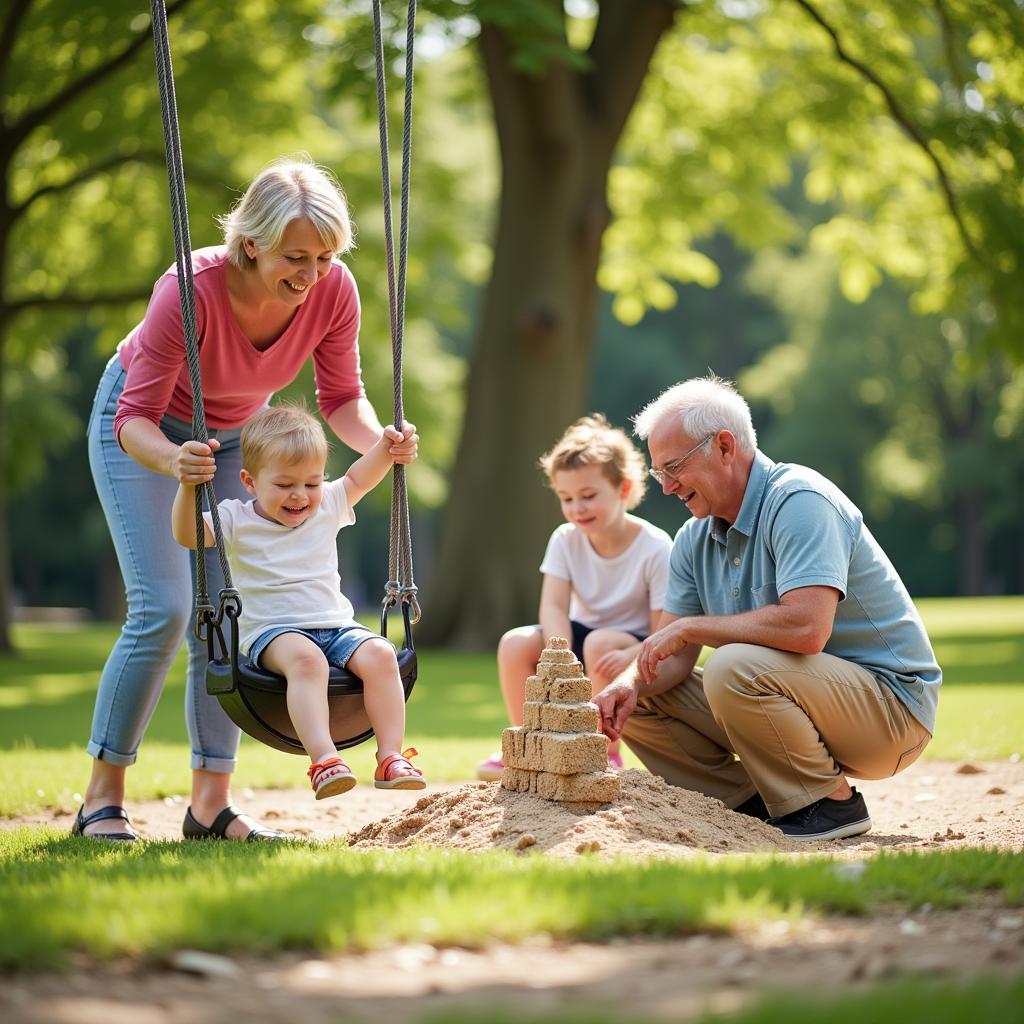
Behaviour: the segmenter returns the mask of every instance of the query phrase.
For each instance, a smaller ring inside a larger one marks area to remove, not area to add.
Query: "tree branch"
[[[41,105],[29,111],[10,126],[9,131],[12,149],[29,134],[75,100],[131,61],[139,49],[152,39],[151,25],[147,30],[138,32],[135,38],[119,53],[93,68],[81,77],[70,83]],[[192,0],[173,0],[167,7],[167,17],[171,18]]]
[[[0,85],[5,81],[10,69],[12,53],[19,26],[32,4],[33,0],[11,0],[11,5],[8,16],[0,30]]]
[[[165,165],[165,154],[158,150],[141,149],[129,154],[112,156],[83,169],[64,181],[40,187],[12,209],[11,224],[21,217],[31,205],[44,196],[66,191],[124,164],[135,163],[153,164],[161,167]],[[225,188],[224,182],[211,170],[192,167],[186,177],[207,187],[221,189]]]
[[[86,295],[66,292],[50,296],[36,295],[0,302],[0,315],[8,314],[15,315],[27,309],[49,307],[73,309],[105,305],[122,305],[148,299],[152,292],[152,282],[148,286],[132,290],[103,294]]]
[[[511,152],[518,148],[535,147],[540,142],[549,154],[559,152],[564,145],[565,136],[575,123],[577,114],[572,102],[572,70],[562,61],[552,59],[541,74],[533,75],[516,70],[513,66],[515,43],[506,31],[493,23],[483,22],[480,28],[479,43],[502,152]]]
[[[675,0],[602,0],[595,33],[588,51],[593,67],[584,80],[594,111],[601,120],[612,147],[618,139],[633,108],[657,46],[664,34],[671,29],[677,15],[684,5]]]
[[[44,196],[58,193],[69,190],[122,164],[135,160],[137,156],[113,156],[84,169],[71,177],[59,183],[43,186],[32,193],[24,200],[12,208],[12,222],[24,214],[30,206]]]
[[[512,147],[525,145],[524,119],[518,97],[516,77],[510,66],[510,49],[507,38],[498,28],[488,23],[482,23],[478,39],[478,43],[494,114],[495,127],[499,141],[499,147],[502,152],[509,151]]]
[[[943,0],[934,0],[934,5],[939,23],[943,42],[943,48],[950,75],[958,91],[962,92],[966,84],[964,77],[957,60],[955,30]]]
[[[876,73],[845,50],[837,31],[815,8],[808,0],[794,0],[830,36],[837,57],[852,68],[881,92],[892,118],[912,141],[926,154],[933,166],[949,212],[956,224],[963,244],[970,255],[981,265],[985,265],[980,253],[970,236],[961,216],[958,202],[943,164],[927,139],[903,110],[895,95]]]

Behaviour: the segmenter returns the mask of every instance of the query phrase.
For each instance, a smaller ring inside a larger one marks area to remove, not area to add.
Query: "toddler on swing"
[[[646,477],[645,459],[622,430],[611,426],[602,414],[579,418],[539,463],[559,501],[565,522],[552,533],[540,569],[543,575],[538,624],[511,629],[500,639],[497,655],[500,683],[512,725],[522,725],[526,678],[534,673],[542,651],[553,636],[568,637],[597,693],[629,666],[658,620],[666,590],[671,539],[665,531],[630,513],[644,497]],[[504,768],[499,751],[477,765],[477,777],[486,781],[499,781]],[[618,741],[609,746],[609,769],[623,767]]]
[[[356,521],[352,507],[383,479],[394,463],[388,449],[407,437],[393,426],[385,427],[381,439],[337,481],[324,480],[328,446],[321,424],[302,408],[286,405],[264,408],[249,420],[241,432],[241,482],[254,501],[225,500],[217,503],[224,541],[243,606],[239,621],[240,649],[253,663],[287,678],[287,707],[295,730],[312,762],[308,772],[317,800],[348,791],[357,784],[353,772],[337,754],[330,734],[327,689],[329,666],[347,667],[363,681],[365,709],[378,743],[374,785],[382,789],[423,789],[426,783],[422,772],[408,761],[417,751],[401,749],[405,725],[405,700],[395,649],[389,641],[355,622],[353,606],[340,590],[336,538],[338,531]],[[194,485],[180,484],[172,507],[172,529],[175,541],[188,548],[197,547]],[[216,544],[210,514],[205,512],[205,548]]]

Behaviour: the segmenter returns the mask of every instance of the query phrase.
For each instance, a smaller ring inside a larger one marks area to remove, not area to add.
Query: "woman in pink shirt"
[[[126,768],[131,766],[171,665],[184,638],[191,637],[186,706],[192,753],[191,815],[215,838],[276,839],[281,835],[259,826],[230,805],[230,777],[235,768],[239,731],[204,688],[206,649],[192,637],[192,572],[189,553],[175,543],[169,528],[171,504],[179,482],[196,485],[215,478],[218,498],[248,498],[240,482],[239,434],[245,421],[297,375],[309,356],[313,357],[318,407],[326,422],[344,443],[364,454],[380,437],[383,429],[362,387],[358,347],[360,308],[354,277],[335,257],[351,246],[351,227],[345,198],[333,177],[309,162],[281,161],[259,175],[222,223],[226,244],[192,252],[204,402],[211,440],[208,446],[192,439],[190,388],[175,267],[157,281],[145,318],[124,340],[102,376],[88,426],[89,461],[126,584],[127,620],[101,674],[88,752],[94,757],[92,775],[73,832],[99,839],[135,839],[124,804]],[[403,424],[404,440],[390,449],[397,462],[408,463],[416,458],[418,438],[411,424]],[[218,559],[207,563],[208,592],[215,596],[222,586]]]

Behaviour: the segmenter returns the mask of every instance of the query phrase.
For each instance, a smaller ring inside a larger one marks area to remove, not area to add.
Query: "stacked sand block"
[[[606,803],[614,801],[620,793],[618,776],[607,768],[607,739],[598,731],[599,711],[591,701],[591,684],[565,638],[552,638],[539,659],[536,674],[527,679],[523,726],[504,729],[502,736],[502,787],[513,791],[532,793],[548,800],[563,802]]]

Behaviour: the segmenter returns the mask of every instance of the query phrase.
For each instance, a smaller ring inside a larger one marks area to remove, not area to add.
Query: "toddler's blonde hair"
[[[307,459],[316,459],[326,463],[329,446],[321,423],[300,404],[284,404],[266,408],[255,414],[245,425],[240,436],[240,443],[243,467],[251,474],[255,474],[271,459],[279,458],[288,465]]]
[[[571,470],[589,466],[598,466],[609,481],[616,487],[628,480],[631,485],[627,500],[627,508],[632,509],[639,505],[644,496],[646,488],[646,463],[641,453],[624,431],[609,424],[605,416],[599,413],[582,417],[570,426],[553,448],[540,458],[539,464],[553,487],[555,473],[562,470]]]

